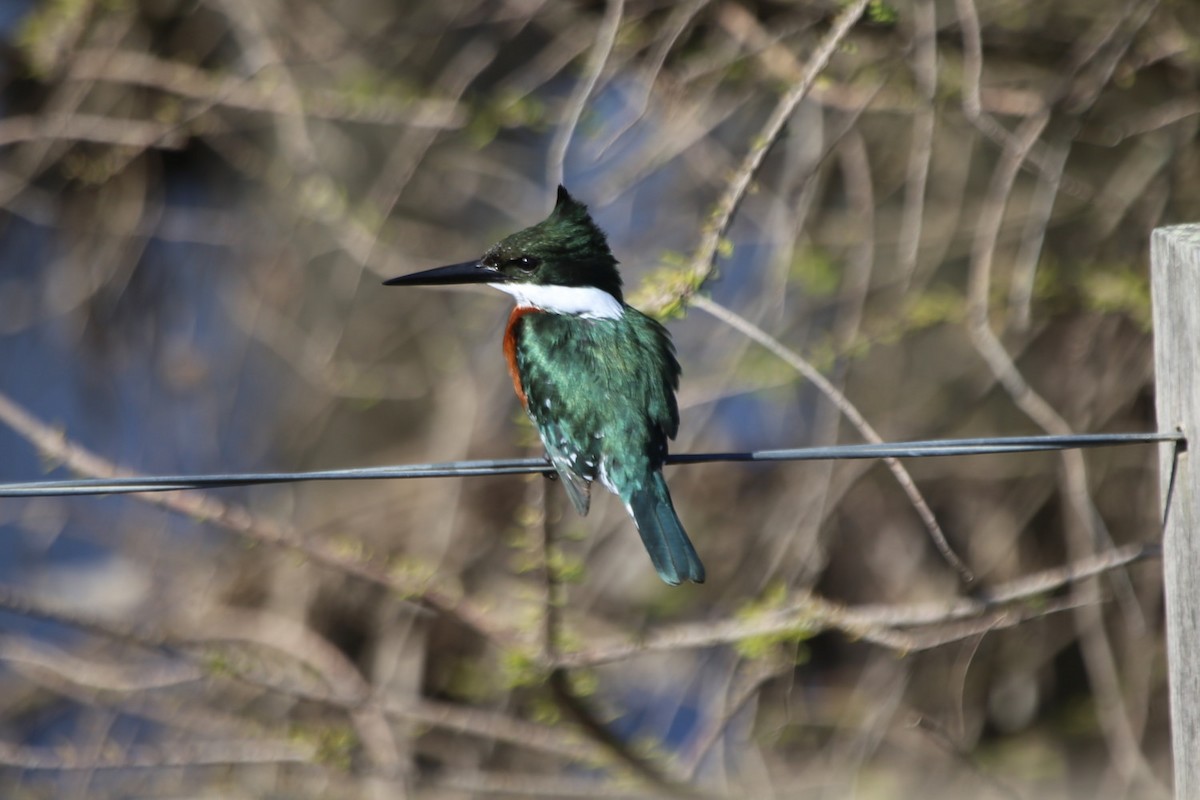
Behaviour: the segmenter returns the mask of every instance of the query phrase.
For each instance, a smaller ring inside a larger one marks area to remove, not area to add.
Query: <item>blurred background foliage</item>
[[[775,139],[762,134],[771,110],[798,82],[843,6],[833,2],[426,0],[6,0],[0,12],[0,371],[0,467],[9,481],[69,472],[11,411],[21,407],[70,441],[130,470],[149,473],[300,469],[541,454],[512,394],[498,345],[510,302],[486,292],[383,289],[381,278],[476,256],[500,236],[543,218],[562,180],[606,229],[635,304],[668,317],[684,370],[678,452],[801,446],[861,438],[791,365],[688,300],[729,308],[820,368],[886,439],[1154,429],[1147,241],[1155,225],[1200,220],[1200,7],[1188,0],[901,0],[871,3]],[[549,616],[563,651],[766,615],[819,597],[841,604],[944,602],[964,592],[890,472],[877,462],[678,466],[668,474],[681,516],[709,569],[708,584],[673,589],[659,583],[622,508],[605,494],[583,520],[539,477],[280,486],[218,493],[253,519],[116,498],[0,500],[0,784],[5,797],[643,796],[694,787],[750,797],[1166,797],[1170,780],[1159,564],[1151,560],[1028,605],[1029,621],[917,652],[805,627],[698,648],[680,642],[550,680],[535,644]],[[908,466],[951,542],[986,587],[1160,534],[1154,449],[1095,450],[1074,461],[1051,454],[924,460]],[[719,241],[712,276],[701,243],[748,153],[771,146]],[[333,555],[324,561],[252,534],[265,524]],[[543,524],[557,533],[549,590],[544,574]],[[456,608],[475,610],[506,633],[490,636]]]

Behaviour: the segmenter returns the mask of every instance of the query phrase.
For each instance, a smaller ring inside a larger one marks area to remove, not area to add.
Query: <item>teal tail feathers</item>
[[[684,580],[702,584],[705,579],[705,570],[674,509],[665,480],[660,471],[655,471],[645,486],[633,492],[629,500],[629,508],[654,567],[663,581],[671,585],[677,585]]]

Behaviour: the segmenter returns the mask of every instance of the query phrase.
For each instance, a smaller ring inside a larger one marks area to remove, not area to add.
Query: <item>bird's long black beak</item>
[[[394,286],[447,285],[490,283],[504,283],[508,277],[494,269],[490,269],[481,265],[479,261],[470,261],[431,269],[397,277],[384,281],[384,285]]]

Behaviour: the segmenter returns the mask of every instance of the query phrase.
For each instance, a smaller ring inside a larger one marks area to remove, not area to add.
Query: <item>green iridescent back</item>
[[[681,373],[669,335],[660,324],[628,306],[619,319],[588,319],[537,312],[523,316],[514,329],[517,363],[527,401],[527,408],[557,469],[564,474],[573,501],[582,514],[587,512],[587,481],[601,480],[628,504],[630,495],[642,486],[647,476],[661,467],[667,454],[667,441],[677,434],[679,418],[675,394]]]

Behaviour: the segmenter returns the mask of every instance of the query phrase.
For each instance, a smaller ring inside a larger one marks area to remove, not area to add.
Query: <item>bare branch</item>
[[[510,626],[462,595],[460,591],[436,581],[413,580],[376,559],[355,557],[325,541],[308,541],[297,531],[280,523],[259,518],[244,507],[224,502],[209,493],[191,492],[168,492],[134,495],[141,501],[166,508],[198,520],[206,521],[251,540],[296,551],[323,565],[363,580],[383,586],[403,596],[418,599],[459,621],[500,646],[519,648],[524,647],[524,636]],[[39,421],[5,395],[0,394],[0,419],[52,460],[66,465],[75,471],[95,477],[111,477],[131,474],[99,456],[70,441],[61,433]]]
[[[288,763],[319,765],[318,754],[315,747],[289,742],[274,742],[256,738],[242,741],[230,740],[156,746],[133,746],[120,755],[103,755],[94,759],[80,758],[55,748],[17,745],[0,741],[0,763],[20,769],[38,771],[116,770],[129,769],[158,769],[166,767],[201,767]]]
[[[678,296],[660,299],[650,310],[659,311],[678,302],[689,302],[712,274],[720,242],[724,238],[740,204],[769,151],[782,132],[786,123],[832,57],[837,48],[866,10],[870,0],[854,0],[839,15],[808,61],[803,77],[792,85],[779,101],[758,135],[751,143],[749,149],[700,232],[700,239],[687,269],[688,275]]]
[[[62,140],[83,141],[124,147],[178,149],[183,146],[186,136],[177,125],[133,119],[126,119],[77,113],[58,116],[22,116],[0,119],[0,148],[21,142],[48,140]]]
[[[67,77],[73,80],[97,81],[147,87],[214,106],[279,115],[293,115],[298,113],[294,105],[278,93],[274,82],[263,78],[239,78],[216,75],[183,62],[160,59],[146,53],[131,51],[84,50],[73,57]],[[303,92],[303,113],[312,117],[385,126],[402,125],[419,128],[454,129],[465,125],[465,115],[456,102],[433,99],[400,99],[377,94],[367,99],[332,90],[305,88]]]
[[[661,628],[638,641],[601,644],[561,655],[559,662],[564,667],[592,666],[655,652],[708,647],[760,637],[808,638],[827,630],[839,630],[851,637],[865,640],[903,653],[928,649],[993,630],[1012,627],[1028,620],[1073,607],[1059,603],[1020,606],[1022,601],[1040,598],[1049,592],[1161,554],[1158,547],[1137,545],[1120,548],[996,587],[985,599],[962,599],[941,603],[845,606],[811,595],[787,604],[781,610],[763,613],[752,619],[733,619]]]
[[[799,372],[833,402],[866,441],[880,444],[883,440],[852,403],[815,368],[806,360],[761,329],[730,310],[703,296],[694,296],[691,301],[692,305],[719,319],[762,345]],[[910,500],[942,556],[959,574],[963,580],[970,582],[973,578],[969,569],[954,552],[932,512],[905,467],[897,459],[889,458],[884,461]]]
[[[612,50],[621,21],[625,0],[607,0],[604,15],[597,30],[596,39],[588,58],[584,78],[577,83],[567,104],[566,112],[548,149],[548,160],[547,173],[551,186],[563,183],[564,166],[567,150],[588,98],[598,81]]]

